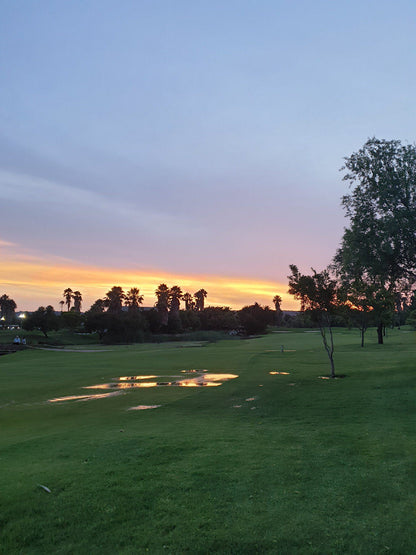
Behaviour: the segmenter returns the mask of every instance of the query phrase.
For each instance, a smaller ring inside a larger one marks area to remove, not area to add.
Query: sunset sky
[[[360,148],[369,137],[416,142],[416,2],[404,1],[212,0],[208,2],[176,0],[66,1],[1,0],[0,5],[0,291],[14,298],[20,310],[51,304],[57,309],[64,287],[83,292],[85,309],[114,285],[140,287],[147,307],[154,304],[153,292],[161,281],[192,292],[202,287],[208,291],[207,304],[225,304],[237,308],[256,301],[271,305],[274,294],[283,296],[283,310],[297,307],[286,291],[290,263],[297,264],[304,272],[330,264],[346,224],[339,200],[349,190],[342,177],[343,158]]]

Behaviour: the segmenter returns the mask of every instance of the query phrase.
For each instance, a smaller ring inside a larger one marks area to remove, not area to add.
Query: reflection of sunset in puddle
[[[270,371],[269,374],[272,375],[287,375],[291,374],[289,372],[275,371]]]
[[[140,375],[138,376],[125,376],[117,378],[115,378],[113,379],[118,379],[120,381],[131,381],[138,380],[153,379],[159,377],[155,375]]]
[[[113,389],[118,390],[108,393],[95,394],[85,395],[75,395],[51,399],[47,402],[53,403],[69,401],[85,401],[110,397],[117,395],[123,394],[123,390],[142,388],[147,388],[168,386],[185,387],[213,387],[222,385],[222,382],[239,377],[235,374],[230,374],[210,373],[205,370],[192,370],[185,372],[197,373],[196,377],[176,380],[159,382],[153,381],[139,381],[141,380],[158,378],[159,376],[148,375],[132,376],[123,376],[119,378],[114,378],[114,383],[105,383],[89,386],[84,386],[83,389],[105,389],[103,390]],[[138,405],[127,410],[141,410],[157,408],[162,405]]]
[[[140,405],[132,407],[126,410],[142,410],[155,409],[160,407],[163,405]]]
[[[119,378],[119,382],[99,384],[91,386],[84,387],[84,389],[130,389],[156,387],[172,386],[181,387],[211,387],[220,386],[223,382],[239,377],[235,374],[226,374],[208,373],[209,372],[199,375],[194,378],[186,378],[178,380],[159,382],[145,382],[141,381],[137,382],[133,381],[135,376]],[[140,376],[140,381],[146,377]],[[156,376],[146,376],[149,378],[153,378]]]
[[[86,386],[82,389],[126,389],[155,387],[159,384],[157,382],[127,383],[122,383],[109,383],[99,384],[91,386]]]
[[[51,399],[48,402],[52,403],[70,401],[74,400],[75,401],[85,401],[104,398],[110,397],[121,394],[121,392],[114,392],[110,393],[101,394],[87,395],[78,395],[62,397]]]

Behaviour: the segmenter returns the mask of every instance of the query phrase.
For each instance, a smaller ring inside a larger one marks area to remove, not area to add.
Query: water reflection
[[[85,387],[83,389],[129,389],[170,386],[185,387],[211,387],[220,386],[223,382],[239,377],[235,374],[227,374],[205,373],[194,378],[186,378],[178,380],[154,382],[133,381],[135,376],[118,378],[119,382],[99,384]],[[151,378],[154,376],[147,376],[147,378]],[[143,379],[142,375],[139,379]]]
[[[77,395],[62,397],[51,399],[48,402],[52,403],[70,401],[74,400],[75,401],[87,401],[96,399],[105,398],[117,395],[119,395],[122,393],[117,391],[118,392],[107,393],[103,394],[85,395]]]
[[[129,381],[138,380],[153,379],[159,377],[155,375],[140,375],[138,376],[123,376],[118,378],[114,378],[114,379],[118,379],[120,381]]]
[[[123,383],[109,383],[99,384],[91,386],[86,386],[82,389],[132,389],[140,387],[142,388],[155,387],[159,384],[156,382],[127,383],[121,382]]]
[[[54,403],[72,401],[85,401],[105,398],[117,395],[123,394],[123,390],[141,388],[161,387],[165,386],[190,387],[212,387],[219,386],[225,381],[239,377],[235,374],[230,374],[210,373],[205,370],[198,371],[193,369],[190,373],[196,373],[196,376],[192,378],[174,379],[171,381],[141,381],[141,380],[158,378],[158,376],[145,375],[137,376],[123,376],[118,378],[114,378],[115,381],[111,383],[105,383],[83,387],[83,389],[105,389],[103,390],[113,389],[118,390],[108,393],[81,395],[76,395],[54,398],[47,402]],[[148,408],[157,408],[161,405],[139,405],[128,410],[144,410]],[[176,378],[175,375],[170,377]]]
[[[131,407],[127,410],[145,410],[158,408],[162,406],[163,405],[139,405],[137,406]]]

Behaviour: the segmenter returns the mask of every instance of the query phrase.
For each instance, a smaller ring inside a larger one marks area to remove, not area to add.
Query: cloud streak
[[[25,174],[0,170],[0,199],[4,202],[14,202],[22,205],[26,213],[28,206],[42,205],[43,209],[64,209],[76,213],[86,211],[94,213],[94,217],[100,216],[108,222],[119,220],[134,226],[138,224],[144,228],[151,229],[153,233],[157,235],[167,228],[173,236],[185,237],[188,233],[185,222],[169,214],[146,210],[142,210],[133,205],[122,202],[118,197],[118,191],[115,192],[114,198],[109,198],[97,192],[87,190],[42,178]]]

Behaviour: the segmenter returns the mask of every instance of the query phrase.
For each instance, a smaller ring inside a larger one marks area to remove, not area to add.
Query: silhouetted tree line
[[[205,307],[205,300],[208,295],[206,289],[201,289],[192,295],[188,292],[183,293],[181,288],[177,285],[169,288],[166,284],[160,284],[156,290],[156,302],[154,307],[145,310],[140,307],[144,298],[140,294],[138,289],[131,289],[126,295],[121,287],[115,286],[107,293],[105,299],[98,299],[84,315],[84,327],[87,332],[97,332],[101,340],[111,342],[129,342],[140,341],[158,334],[177,334],[185,332],[201,330],[210,330],[239,333],[262,333],[273,322],[274,314],[268,307],[262,307],[256,303],[250,307],[246,307],[241,311],[235,311],[228,307]],[[181,300],[185,306],[181,310]]]

